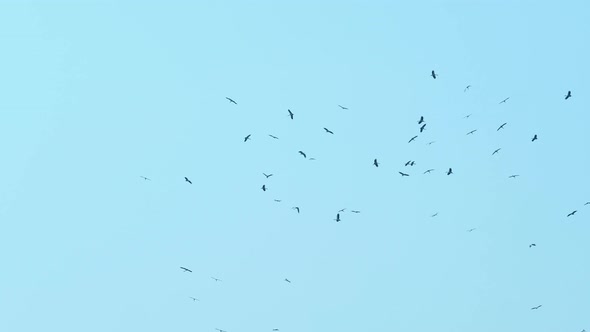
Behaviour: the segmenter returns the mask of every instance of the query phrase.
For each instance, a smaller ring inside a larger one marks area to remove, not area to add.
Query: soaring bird
[[[410,143],[415,140],[418,136],[417,135],[413,137],[407,142]]]
[[[532,307],[531,310],[535,310],[540,308],[541,307],[543,306],[541,305],[537,305],[539,306]]]
[[[420,128],[420,133],[422,133],[425,129],[426,123],[424,123]]]
[[[412,161],[410,164],[410,166],[414,166],[415,165],[415,161]]]
[[[590,202],[586,202],[584,205],[584,206],[589,205],[590,205]]]
[[[144,176],[139,176],[145,180],[151,181],[152,180]]]
[[[438,212],[432,215],[430,216],[432,217],[436,217],[438,214]]]
[[[361,212],[358,210],[351,210],[352,213],[357,213],[357,214]]]
[[[422,124],[424,121],[424,116],[421,116],[418,122],[418,124]]]
[[[507,100],[511,98],[509,97],[506,98],[499,103],[499,104],[506,103]]]
[[[261,173],[267,178],[268,178],[272,176],[274,175],[272,174],[268,174],[268,175],[264,173]]]
[[[378,161],[376,160],[378,159],[374,159],[373,165],[376,167],[380,166],[379,165]]]
[[[463,117],[466,118],[466,119],[470,117],[472,114],[469,114]]]
[[[285,278],[284,281],[290,283],[292,282],[288,279],[286,278]]]
[[[323,129],[328,133],[333,134],[335,134],[333,132],[328,129],[324,127]]]
[[[184,267],[179,267],[186,272],[191,272],[192,274],[193,271],[189,269]]]
[[[410,161],[406,162],[405,165],[406,166],[410,165],[412,161],[411,159]]]
[[[498,131],[504,128],[504,126],[508,123],[504,123],[499,127],[497,128],[497,132]]]
[[[401,177],[405,176],[409,176],[409,174],[401,172],[397,172],[403,176]]]
[[[293,121],[294,115],[290,109],[288,109],[289,116]]]
[[[244,142],[248,141],[250,139],[251,135],[250,133],[249,135],[248,135],[244,138]]]
[[[573,211],[566,216],[568,217],[573,216],[577,211],[578,210],[575,210]]]
[[[280,202],[283,200],[278,199],[274,199],[275,202]]]
[[[297,213],[300,213],[300,208],[298,207],[293,207],[292,209],[297,211]]]
[[[272,331],[279,331],[279,329],[273,328]]]
[[[348,110],[348,108],[341,105],[338,105],[341,109],[346,110]]]
[[[268,190],[267,189],[265,185],[264,185],[260,188],[264,191]]]
[[[521,175],[515,174],[514,175],[510,175],[509,178],[515,178]]]
[[[217,282],[219,281],[223,281],[222,280],[214,277],[210,277]]]
[[[433,169],[429,169],[427,170],[422,174],[426,174],[431,172],[435,170]]]
[[[338,211],[338,213],[343,212],[347,209],[345,208],[341,209]]]
[[[186,177],[184,177],[185,181],[189,183],[190,184],[192,184],[192,182]]]
[[[449,168],[448,173],[447,171],[447,175],[449,175],[453,174],[452,168]]]
[[[309,158],[310,162],[311,161],[317,160],[314,158]]]
[[[537,246],[535,245],[537,244],[533,243],[529,245],[529,248]]]
[[[336,219],[334,219],[336,222],[340,222],[341,221],[340,216],[340,214],[338,213],[336,217]]]
[[[496,149],[492,154],[493,155],[497,153],[502,149],[500,148]]]
[[[219,332],[227,332],[227,331],[217,328],[214,328]]]
[[[565,95],[565,100],[566,100],[572,97],[571,92],[572,91],[568,91],[566,97]]]
[[[469,91],[469,88],[472,86],[470,85],[469,85],[465,87],[464,91],[465,93],[468,89]]]
[[[476,132],[478,130],[476,129],[474,130],[473,130],[467,133],[466,135],[470,135]]]
[[[305,158],[307,158],[305,153],[302,151],[298,151],[299,155],[300,154]]]
[[[193,297],[188,297],[194,301],[198,301],[200,300]]]
[[[228,97],[226,97],[227,100],[232,103],[237,105],[237,103],[232,99]]]
[[[269,135],[271,134],[268,135],[274,139],[279,139],[279,138],[273,135]]]
[[[431,71],[431,75],[433,78],[434,79],[438,78],[437,77],[437,75],[436,75],[434,70]]]
[[[532,139],[531,141],[533,142],[538,139],[538,138],[537,134],[535,134]]]
[[[476,228],[472,228],[466,231],[468,232],[472,232],[472,231],[476,230]]]

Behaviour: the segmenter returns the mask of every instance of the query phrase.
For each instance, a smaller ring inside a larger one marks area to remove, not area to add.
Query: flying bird
[[[300,213],[300,208],[298,207],[293,207],[292,209],[297,211],[297,213]]]
[[[406,166],[411,165],[409,164],[413,161],[409,160],[411,161],[406,162],[405,165]]]
[[[420,133],[422,133],[425,129],[426,123],[424,124],[420,127]]]
[[[496,149],[492,154],[493,155],[497,153],[502,149],[500,148]]]
[[[470,85],[469,85],[465,87],[464,91],[465,93],[468,89],[469,91],[469,88],[472,86]]]
[[[200,300],[193,297],[188,297],[194,301],[200,301]]]
[[[250,138],[251,134],[248,135],[244,138],[244,142],[248,141]]]
[[[358,210],[351,210],[352,213],[357,213],[357,214],[361,212]]]
[[[273,200],[276,202],[280,202],[283,200],[275,199]]]
[[[260,188],[264,191],[266,191],[267,190],[265,185],[264,185]]]
[[[286,278],[285,278],[284,281],[290,283],[292,282],[288,279]]]
[[[464,118],[468,118],[473,114],[469,114],[465,116],[464,117]]]
[[[302,151],[298,151],[299,155],[300,154],[305,158],[307,158],[305,153]]]
[[[280,330],[275,328],[273,329],[271,330],[273,331],[278,331]]]
[[[537,134],[535,134],[532,139],[531,141],[533,142],[538,139],[538,138]]]
[[[183,270],[185,271],[183,272],[191,272],[192,274],[193,271],[189,269],[184,267],[179,267]]]
[[[268,178],[272,176],[274,175],[272,174],[268,174],[268,175],[264,173],[261,173],[267,178]]]
[[[540,308],[541,307],[543,306],[541,305],[537,305],[539,306],[532,307],[531,310],[535,310]]]
[[[438,78],[437,77],[437,75],[436,75],[434,70],[431,71],[431,75],[433,78],[434,79]]]
[[[343,212],[347,209],[345,208],[341,209],[337,212],[341,213],[339,212]]]
[[[497,132],[498,131],[504,128],[504,126],[508,123],[504,123],[499,127],[497,128]]]
[[[453,174],[452,168],[449,168],[448,173],[447,171],[447,175],[449,175]]]
[[[436,217],[438,214],[438,212],[432,215],[430,216],[432,217]]]
[[[418,124],[422,124],[424,121],[424,116],[421,116],[418,122]]]
[[[219,332],[227,332],[227,331],[217,328],[214,328]]]
[[[317,159],[314,158],[309,158],[309,161],[313,161]]]
[[[529,245],[529,248],[537,246],[535,245],[537,244],[533,243]]]
[[[575,210],[573,211],[566,216],[568,217],[573,216],[577,211],[578,210]]]
[[[572,97],[571,92],[572,91],[568,91],[566,97],[565,95],[565,100],[566,100]]]
[[[340,222],[341,221],[340,216],[340,214],[338,213],[336,217],[336,219],[334,219],[336,222]]]
[[[401,177],[405,176],[409,176],[409,174],[401,172],[397,172],[403,176]]]
[[[186,177],[184,177],[185,181],[189,183],[190,184],[192,184],[191,180],[190,180]]]
[[[294,115],[290,109],[288,109],[289,116],[293,121]]]
[[[427,145],[430,145],[436,142],[434,141],[430,141],[432,142],[427,143]]]
[[[277,139],[278,141],[279,138],[273,135],[269,135],[271,134],[268,135],[274,139]]]
[[[376,167],[380,166],[379,165],[378,161],[376,160],[378,159],[374,159],[373,165]]]
[[[435,170],[433,169],[429,169],[427,170],[422,174],[426,174],[431,172]]]
[[[346,110],[348,110],[348,108],[341,105],[338,105],[341,109]]]
[[[418,136],[417,135],[413,137],[407,142],[410,143],[415,140]]]
[[[511,98],[509,97],[506,98],[499,103],[499,104],[506,103],[507,100]]]
[[[217,282],[219,281],[223,281],[222,280],[214,277],[210,277]]]
[[[237,105],[237,103],[232,99],[228,97],[226,97],[227,100],[232,103]]]
[[[474,130],[473,130],[467,133],[466,135],[470,135],[476,132],[478,130],[476,129]]]
[[[324,127],[324,129],[327,133],[334,134],[333,132],[328,129]]]
[[[145,180],[151,181],[152,180],[144,176],[139,176]]]
[[[584,205],[584,206],[589,205],[590,205],[590,202],[586,202]]]
[[[472,228],[466,231],[468,232],[472,232],[472,231],[476,230],[476,228]]]
[[[509,178],[515,178],[521,175],[515,174],[514,175],[510,175]]]

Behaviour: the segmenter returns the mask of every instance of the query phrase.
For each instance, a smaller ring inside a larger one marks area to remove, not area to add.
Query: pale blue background
[[[582,206],[590,200],[589,65],[590,5],[585,1],[296,1],[0,1],[0,331],[215,331],[334,331],[541,332],[590,330],[590,206]],[[417,119],[423,114],[427,130],[409,145],[407,140],[418,133]],[[340,224],[333,221],[340,208],[359,209],[361,214],[342,213]],[[296,153],[301,149],[317,161],[309,161]],[[287,118],[287,108],[295,112],[295,121]],[[402,166],[408,159],[417,161],[414,167]],[[181,272],[179,265],[193,269],[193,274]],[[433,68],[440,76],[434,81],[429,75]],[[261,172],[276,174],[267,180]],[[428,167],[437,171],[422,176]],[[564,101],[568,89],[574,97]],[[383,164],[372,167],[374,157]],[[449,166],[456,174],[444,175]],[[411,173],[402,179],[397,171]]]

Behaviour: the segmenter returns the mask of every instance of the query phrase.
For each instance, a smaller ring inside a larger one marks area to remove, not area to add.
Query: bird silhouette
[[[265,185],[264,185],[260,188],[264,191],[268,190],[267,189]]]
[[[472,232],[472,231],[476,230],[476,228],[472,228],[466,231],[468,232]]]
[[[323,129],[328,133],[333,134],[335,134],[333,132],[328,129],[324,127]]]
[[[261,173],[267,178],[268,178],[272,176],[273,176],[273,174],[269,174]]]
[[[334,219],[336,222],[340,222],[341,221],[339,212],[336,216],[336,219]]]
[[[305,158],[307,158],[305,153],[302,151],[298,151],[299,155],[300,154]]]
[[[341,209],[337,212],[341,213],[339,212],[343,212],[347,209],[345,208]]]
[[[578,211],[576,210],[573,211],[566,216],[569,217],[575,215],[575,213]]]
[[[217,328],[214,328],[219,332],[227,332],[227,331]]]
[[[188,297],[194,301],[200,301],[200,300],[193,297]]]
[[[469,114],[463,117],[466,118],[466,119],[470,117],[472,114]]]
[[[405,166],[406,166],[410,165],[412,161],[410,160],[411,161],[407,161],[405,164]]]
[[[515,174],[514,175],[510,175],[509,178],[515,178],[521,175]]]
[[[470,135],[476,132],[478,130],[476,129],[474,130],[473,130],[467,133],[466,135]]]
[[[356,213],[357,214],[361,212],[358,210],[351,210],[352,213]]]
[[[181,266],[180,268],[183,270],[185,271],[183,272],[191,272],[192,274],[193,271],[187,268]]]
[[[379,165],[378,161],[376,160],[378,159],[374,159],[373,165],[376,167],[380,166]]]
[[[465,87],[464,91],[465,93],[468,89],[469,91],[469,88],[472,86],[470,85],[469,85]]]
[[[298,214],[299,212],[300,214],[300,208],[298,207],[293,207],[292,209],[296,210]]]
[[[216,281],[216,282],[221,281],[223,280],[213,277],[210,278]]]
[[[584,206],[589,205],[590,205],[590,202],[586,202],[584,205]]]
[[[434,70],[431,71],[431,75],[433,78],[434,79],[438,78],[437,77],[437,75],[436,75]]]
[[[435,170],[433,169],[429,169],[427,170],[422,174],[432,173],[431,172]]]
[[[566,100],[572,97],[571,92],[572,91],[568,91],[565,97],[565,101]]]
[[[438,212],[432,215],[430,216],[432,217],[436,217],[438,214]]]
[[[430,145],[436,142],[434,141],[430,141],[432,142],[427,143],[427,145]]]
[[[426,123],[424,124],[420,127],[420,133],[422,133],[425,129]]]
[[[504,128],[504,126],[508,123],[503,123],[502,125],[497,128],[497,132],[498,131]]]
[[[341,109],[346,110],[348,110],[348,108],[341,105],[338,105]]]
[[[418,122],[418,124],[422,124],[424,121],[424,116],[421,116]]]
[[[415,140],[418,136],[417,135],[413,137],[407,142],[410,143]]]
[[[535,245],[537,244],[533,243],[529,245],[529,248],[537,246]]]
[[[277,139],[278,141],[279,138],[273,135],[271,135],[269,134],[270,137],[274,139]]]
[[[541,305],[537,305],[539,306],[532,307],[531,310],[535,310],[540,308],[541,307],[543,306]]]
[[[403,176],[401,177],[408,176],[409,176],[409,174],[401,172],[397,172]]]
[[[506,103],[507,100],[511,98],[509,97],[506,98],[499,103],[499,104]]]
[[[453,174],[452,168],[449,168],[448,173],[447,171],[447,175],[449,175]]]
[[[501,149],[502,148],[499,148],[495,150],[492,154],[493,155],[498,153]]]
[[[145,180],[150,181],[152,180],[144,176],[139,176]]]
[[[274,199],[275,202],[280,202],[283,200],[278,199]]]
[[[286,278],[285,278],[284,281],[290,283],[292,282],[288,279]]]
[[[290,109],[288,109],[289,117],[293,120],[294,119],[294,115]]]
[[[237,103],[232,99],[228,97],[226,97],[227,100],[232,103],[237,105]]]
[[[244,142],[248,141],[250,139],[251,135],[250,133],[249,135],[248,135],[244,138]]]
[[[185,181],[189,183],[190,184],[192,184],[192,182],[186,177],[184,177]]]
[[[314,158],[310,158],[307,160],[312,161],[317,160]]]
[[[538,138],[537,134],[535,134],[532,139],[531,141],[533,142],[538,139]]]

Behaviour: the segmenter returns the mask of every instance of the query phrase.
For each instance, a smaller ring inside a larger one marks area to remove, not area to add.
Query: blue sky
[[[589,210],[589,131],[588,35],[588,2],[503,1],[1,1],[0,6],[0,145],[2,153],[0,180],[0,257],[3,266],[0,279],[0,331],[216,331],[357,331],[579,331],[590,328]],[[419,134],[419,116],[425,117],[425,131]],[[333,220],[342,207],[341,223]],[[179,266],[191,268],[194,273],[183,273]],[[573,98],[563,99],[569,89]]]

